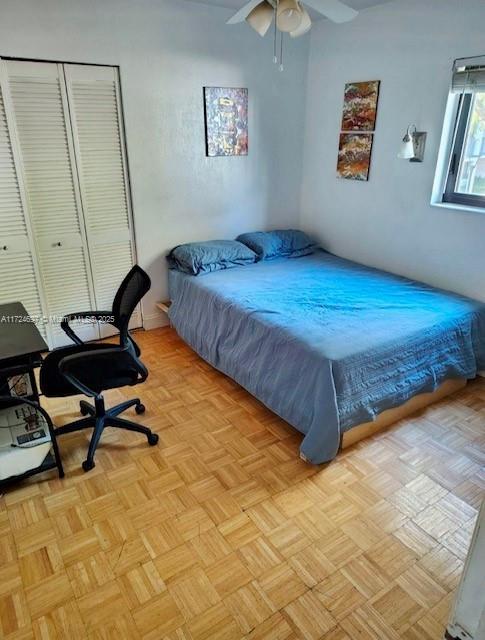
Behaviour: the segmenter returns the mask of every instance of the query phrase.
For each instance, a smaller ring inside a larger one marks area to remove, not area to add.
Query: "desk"
[[[27,397],[37,402],[39,400],[36,381],[32,370],[41,364],[41,353],[48,351],[48,347],[38,329],[29,319],[28,313],[20,302],[14,302],[0,305],[0,377],[1,395],[4,395],[5,379],[7,375],[14,375],[22,373],[29,374],[32,392]]]
[[[18,302],[0,305],[0,403],[3,411],[16,405],[26,404],[43,415],[43,419],[48,428],[52,445],[52,449],[40,466],[25,470],[20,474],[0,481],[0,487],[28,476],[50,469],[57,468],[60,476],[64,476],[53,427],[50,418],[39,405],[39,396],[34,371],[42,362],[41,353],[48,351],[48,347],[38,329],[30,320],[27,312],[22,304]],[[27,374],[30,383],[20,398],[12,393],[9,384],[9,378]],[[26,451],[22,452],[22,448],[18,448],[14,452],[8,451],[9,455],[26,456]]]
[[[23,305],[19,301],[0,305],[0,362],[21,358],[36,357],[40,358],[41,353],[49,350],[42,336],[35,325],[29,321],[29,316]]]

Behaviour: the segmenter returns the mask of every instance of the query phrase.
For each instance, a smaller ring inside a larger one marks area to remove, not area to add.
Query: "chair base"
[[[129,408],[134,406],[137,414],[144,413],[145,407],[138,398],[126,401],[108,409],[105,409],[104,400],[102,396],[95,397],[95,404],[93,405],[84,400],[80,400],[80,408],[81,414],[85,417],[55,429],[56,436],[79,431],[88,428],[92,428],[93,432],[89,446],[87,459],[81,464],[85,472],[95,467],[94,457],[97,447],[105,427],[112,427],[140,433],[146,436],[150,446],[156,445],[159,440],[159,436],[146,427],[135,422],[117,417]]]

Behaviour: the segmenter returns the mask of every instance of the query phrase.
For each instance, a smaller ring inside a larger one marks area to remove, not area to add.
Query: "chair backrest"
[[[125,345],[128,340],[128,326],[132,315],[136,307],[143,297],[149,290],[151,286],[151,281],[147,273],[137,265],[134,265],[122,282],[116,294],[113,302],[112,313],[114,317],[114,325],[120,332],[120,342]]]

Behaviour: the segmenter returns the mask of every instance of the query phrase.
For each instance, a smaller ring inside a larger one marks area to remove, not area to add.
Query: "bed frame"
[[[368,437],[382,430],[387,428],[396,422],[464,388],[468,381],[464,379],[453,379],[447,380],[442,384],[432,393],[425,393],[416,395],[400,406],[392,409],[386,410],[379,414],[375,421],[360,424],[352,428],[344,433],[341,438],[341,451]]]

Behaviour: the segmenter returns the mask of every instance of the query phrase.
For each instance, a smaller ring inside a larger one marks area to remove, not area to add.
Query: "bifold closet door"
[[[45,338],[45,332],[39,286],[28,228],[28,224],[24,212],[24,198],[18,178],[15,161],[15,155],[9,130],[4,99],[5,71],[0,60],[0,283],[0,303],[20,301],[31,316],[37,319],[37,325]]]
[[[13,120],[13,134],[17,139],[20,152],[19,170],[27,198],[27,207],[34,237],[47,315],[51,317],[49,331],[51,347],[63,344],[66,340],[59,326],[59,318],[68,313],[93,309],[95,305],[77,175],[63,70],[60,64],[8,60],[3,62],[7,73]],[[82,325],[76,328],[84,339],[93,339],[100,336],[96,325]]]
[[[97,309],[110,309],[113,298],[121,281],[134,263],[134,250],[131,207],[128,182],[126,153],[121,112],[119,79],[117,69],[112,67],[66,64],[64,68],[82,203],[93,276],[93,285]],[[141,314],[137,308],[131,323],[132,328],[141,326]]]

